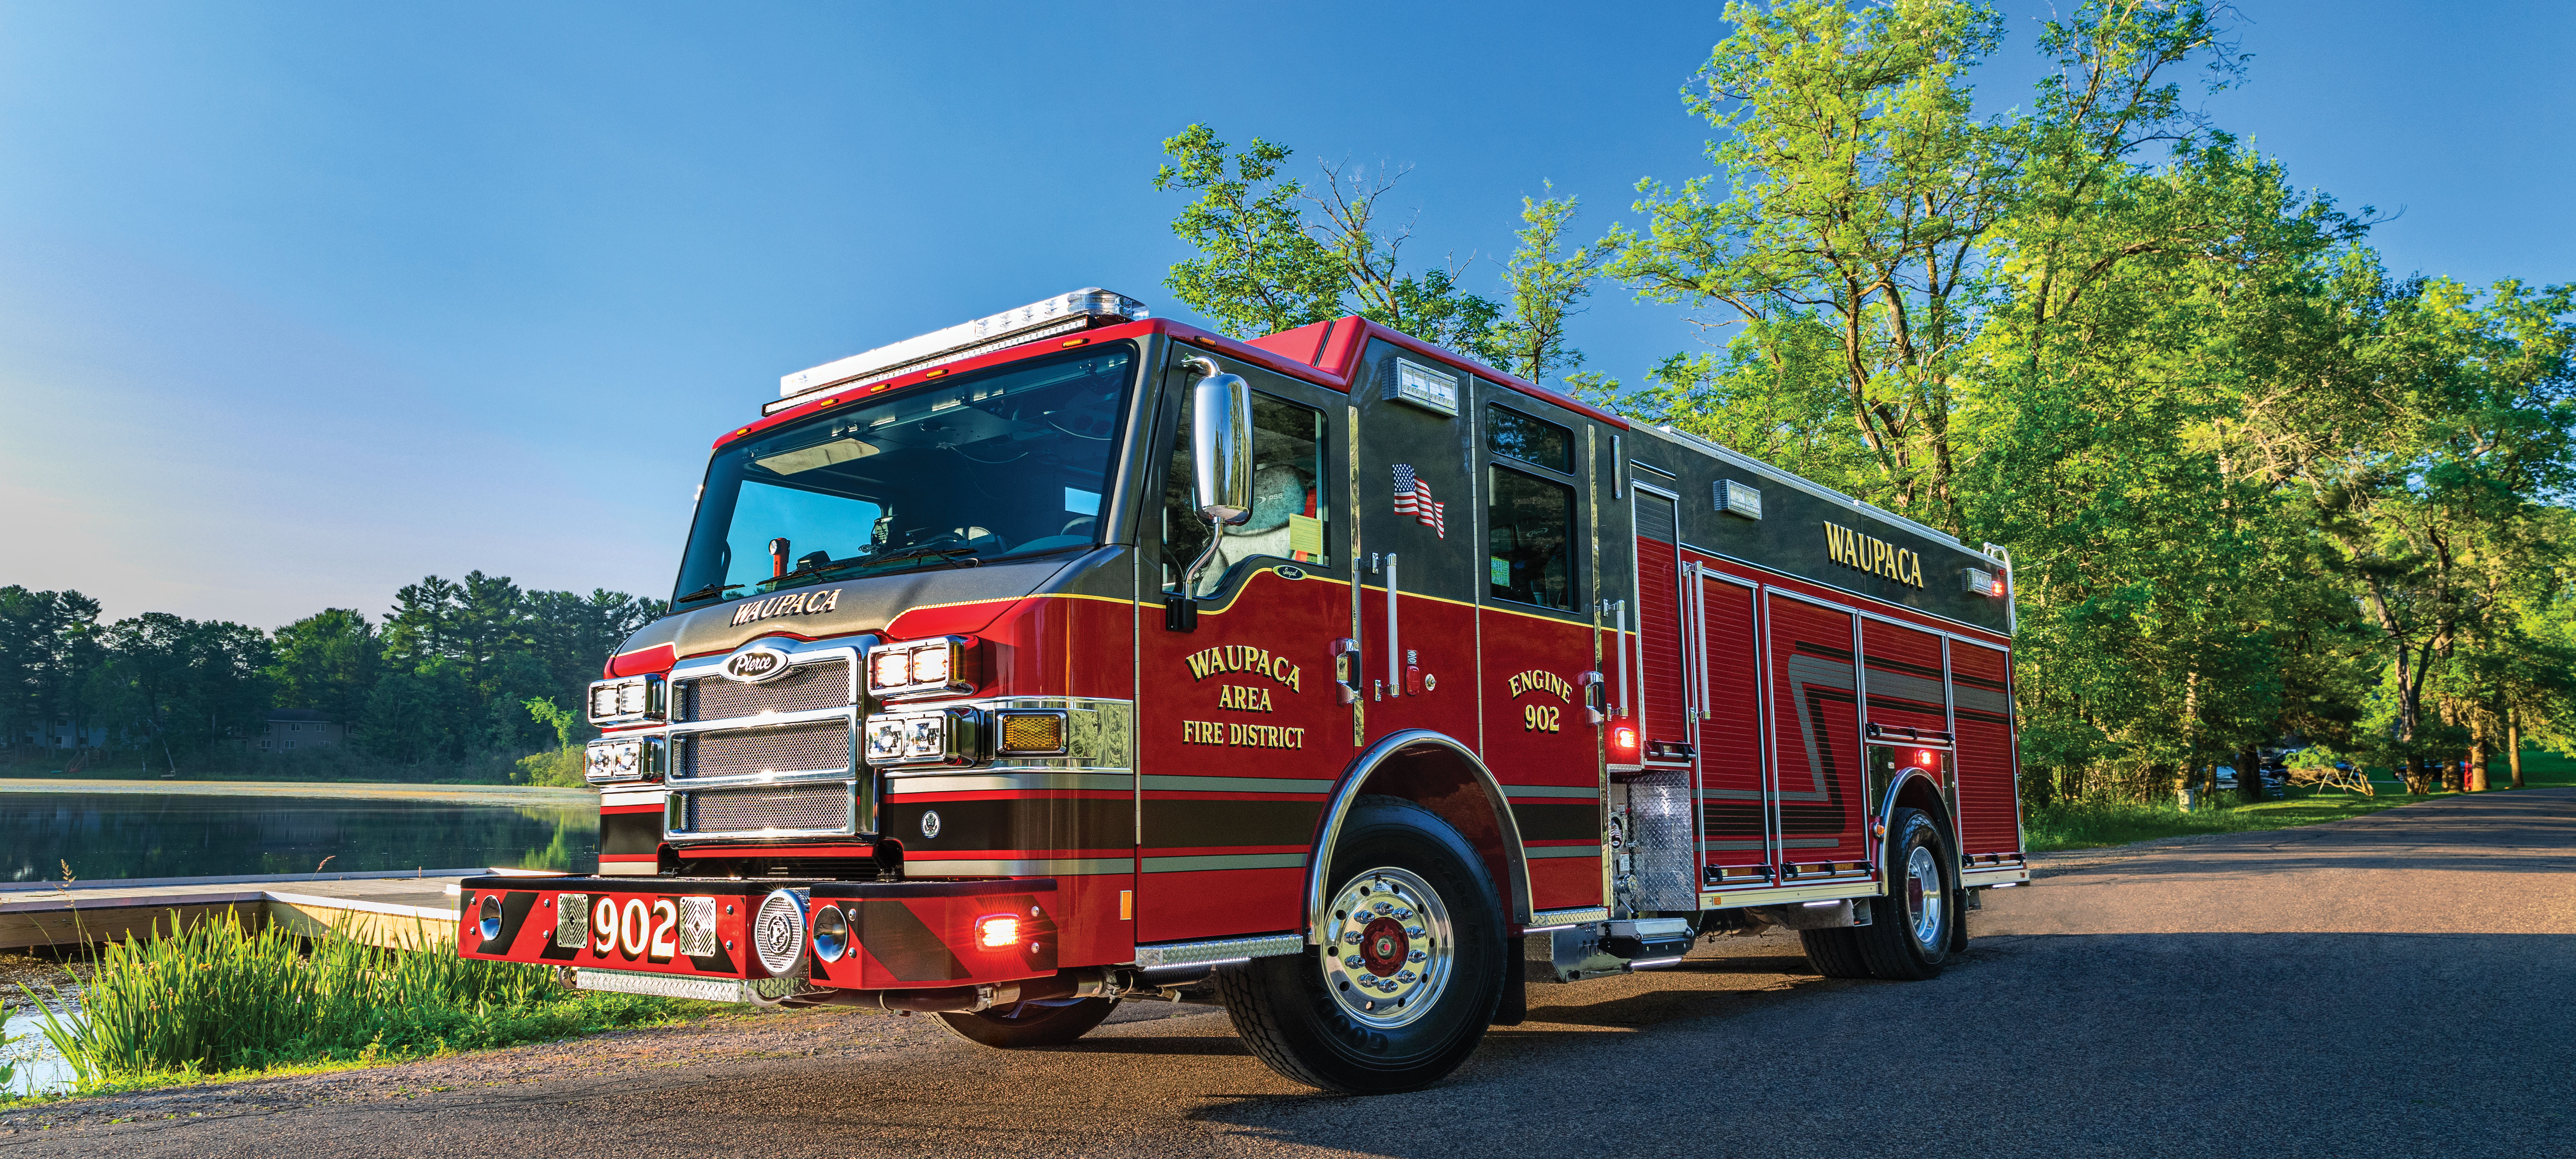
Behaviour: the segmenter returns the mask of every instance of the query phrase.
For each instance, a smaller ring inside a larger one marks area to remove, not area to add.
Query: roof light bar
[[[781,378],[780,400],[763,406],[764,415],[800,404],[808,396],[831,389],[864,386],[995,350],[1081,329],[1100,321],[1134,321],[1149,315],[1144,303],[1098,287],[1089,287],[880,347]]]

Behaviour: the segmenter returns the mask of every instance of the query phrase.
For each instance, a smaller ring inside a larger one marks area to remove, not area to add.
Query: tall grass
[[[174,912],[173,931],[108,945],[73,1013],[56,1013],[64,995],[42,1002],[45,1034],[72,1065],[82,1088],[116,1078],[248,1071],[292,1063],[390,1059],[531,1041],[669,1018],[704,1005],[622,995],[560,992],[547,967],[461,959],[438,939],[422,938],[412,949],[370,946],[334,929],[310,943],[281,926],[251,929],[231,910],[180,927]]]

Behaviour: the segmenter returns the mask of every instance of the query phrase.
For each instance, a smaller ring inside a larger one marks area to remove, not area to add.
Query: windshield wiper
[[[742,584],[724,584],[720,582],[713,582],[705,587],[690,593],[674,597],[674,604],[693,602],[700,600],[720,598],[729,590],[743,586]]]
[[[925,548],[888,555],[872,555],[809,565],[776,577],[759,581],[768,586],[767,590],[776,591],[798,581],[816,579],[862,567],[928,561],[953,562],[961,566],[978,566],[982,560],[971,558],[981,549],[971,548]]]
[[[852,561],[853,564],[891,564],[927,561],[949,562],[964,566],[978,566],[982,561],[976,557],[981,549],[967,547],[952,548],[925,548],[889,555],[868,557]]]

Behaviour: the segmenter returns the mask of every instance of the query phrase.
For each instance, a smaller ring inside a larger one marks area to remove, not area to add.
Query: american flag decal
[[[1418,478],[1414,468],[1408,464],[1395,464],[1394,469],[1394,510],[1398,515],[1410,514],[1422,525],[1433,527],[1440,538],[1445,539],[1445,505],[1434,500],[1427,484]]]

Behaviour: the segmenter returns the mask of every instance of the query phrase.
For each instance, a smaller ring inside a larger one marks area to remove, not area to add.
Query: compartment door
[[[1864,865],[1868,859],[1856,671],[1854,615],[1770,592],[1765,594],[1773,750],[1776,763],[1779,861],[1813,874],[1826,862],[1841,866]]]
[[[1775,826],[1763,735],[1762,682],[1755,589],[1749,584],[1693,564],[1691,586],[1697,716],[1695,745],[1700,773],[1701,841],[1704,886],[1740,888],[1764,883],[1776,859],[1773,833]]]

